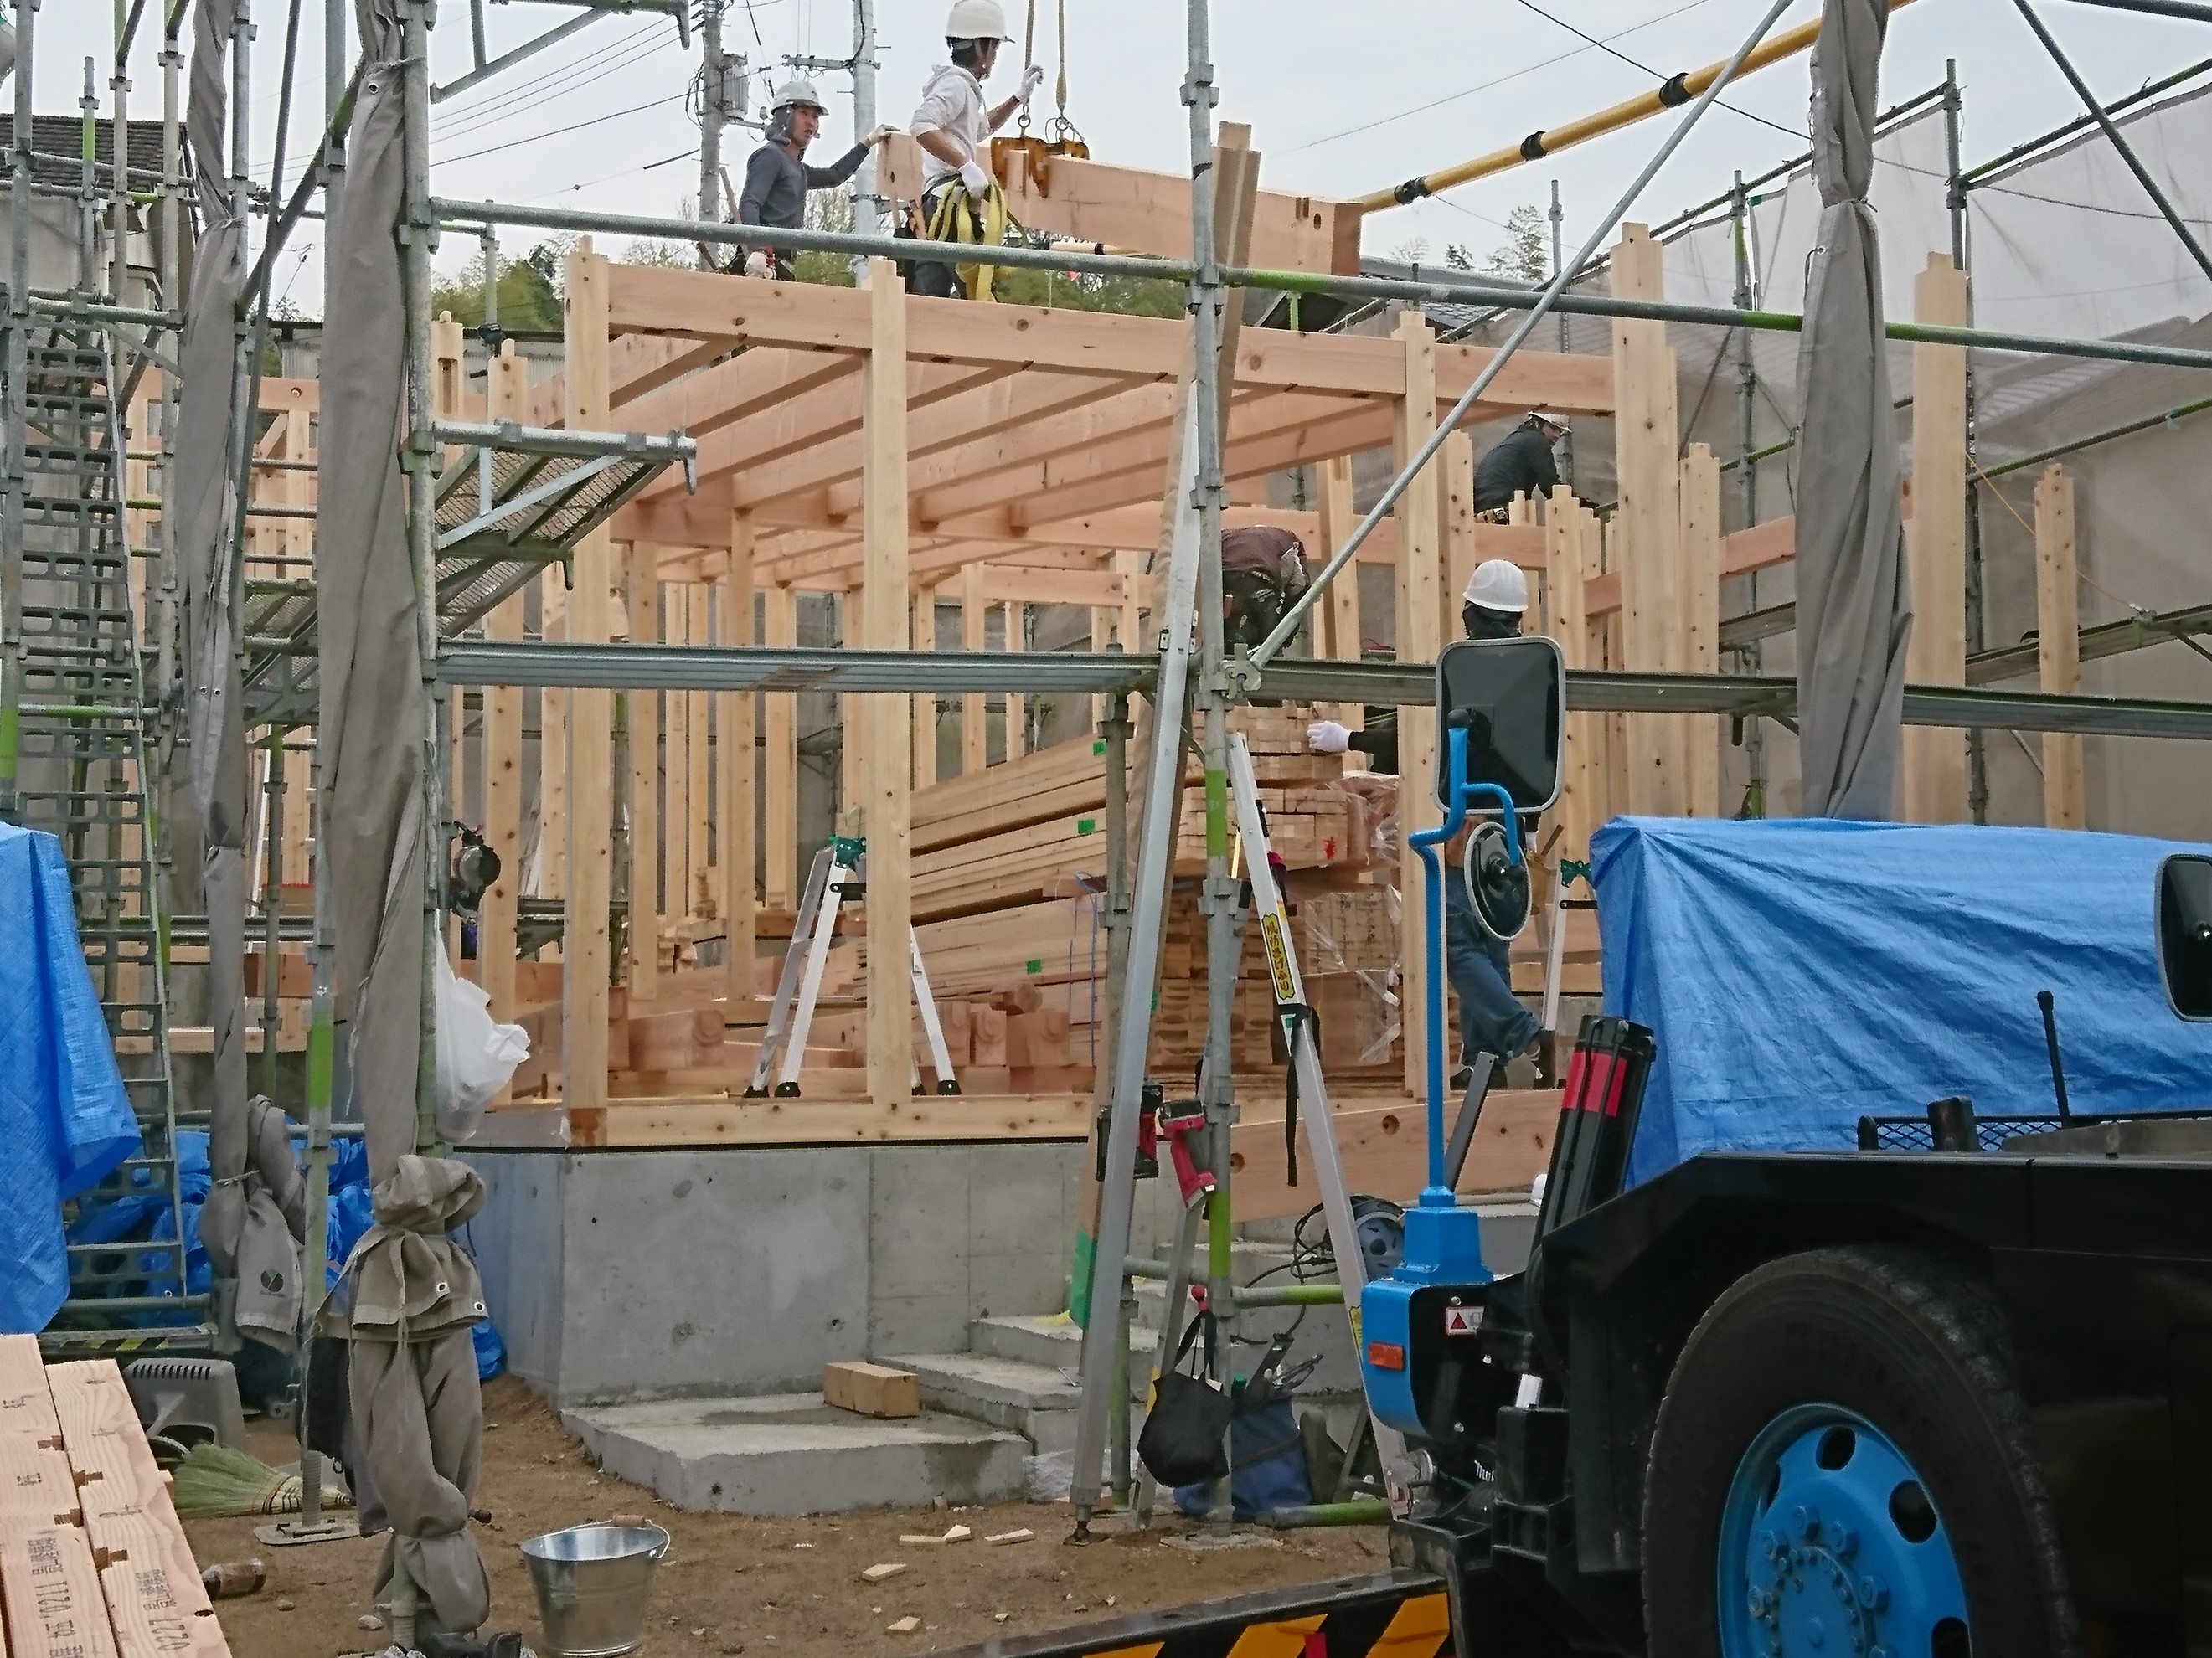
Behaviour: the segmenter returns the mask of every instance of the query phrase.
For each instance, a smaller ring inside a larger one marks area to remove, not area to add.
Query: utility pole
[[[876,40],[872,0],[855,0],[855,50],[853,67],[854,138],[862,139],[878,125],[876,88]],[[854,231],[863,235],[883,234],[885,203],[878,191],[878,161],[876,150],[872,147],[854,178]]]
[[[722,43],[723,0],[702,0],[701,33],[702,50],[700,167],[696,216],[701,222],[715,222],[723,220],[720,183],[722,131],[726,118],[725,95],[727,76]],[[702,269],[714,269],[710,252],[702,246],[698,255]]]

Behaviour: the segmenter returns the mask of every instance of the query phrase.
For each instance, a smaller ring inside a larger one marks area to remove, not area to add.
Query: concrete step
[[[977,1356],[1012,1360],[1074,1376],[1079,1367],[1083,1332],[1066,1313],[1042,1315],[1006,1315],[984,1316],[970,1322],[971,1351]],[[1157,1326],[1140,1322],[1132,1328],[1133,1351],[1150,1353],[1157,1339]]]
[[[954,1505],[988,1503],[1022,1496],[1030,1448],[1021,1435],[967,1417],[927,1411],[918,1418],[881,1421],[836,1409],[815,1393],[745,1398],[676,1400],[566,1410],[561,1419],[606,1471],[648,1487],[680,1509],[771,1515],[839,1512],[877,1507],[918,1507],[940,1497]]]
[[[1081,1394],[1074,1370],[988,1354],[952,1354],[896,1356],[881,1362],[916,1374],[924,1409],[941,1411],[1022,1435],[1038,1455],[1073,1449]]]

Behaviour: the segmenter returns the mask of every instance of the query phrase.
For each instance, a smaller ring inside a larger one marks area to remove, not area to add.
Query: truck
[[[1706,1151],[1631,1187],[1626,1157],[1658,1035],[1616,1018],[1590,1018],[1577,1042],[1526,1268],[1494,1278],[1483,1267],[1475,1212],[1457,1206],[1444,1153],[1440,1050],[1431,1057],[1430,1186],[1407,1214],[1403,1262],[1361,1296],[1362,1368],[1371,1407],[1407,1437],[1388,1572],[989,1645],[997,1658],[1245,1652],[1520,1658],[1608,1653],[1668,1658],[2049,1658],[2212,1655],[2212,1114],[2063,1114],[1983,1123],[1960,1099],[1861,1121],[1855,1151]],[[1498,809],[1471,886],[1515,902],[1496,865],[1521,859],[1513,817],[1554,794],[1563,710],[1540,639],[1451,647],[1439,661],[1440,782],[1451,830],[1471,802]],[[2172,1017],[2212,1021],[2212,856],[2167,857],[2146,904]]]

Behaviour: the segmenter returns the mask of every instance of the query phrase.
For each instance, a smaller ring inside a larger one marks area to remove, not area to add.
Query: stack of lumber
[[[0,1336],[0,1606],[5,1606],[5,1650],[15,1658],[228,1658],[228,1650],[169,1496],[167,1477],[155,1464],[120,1374],[112,1359],[44,1366],[33,1336]]]

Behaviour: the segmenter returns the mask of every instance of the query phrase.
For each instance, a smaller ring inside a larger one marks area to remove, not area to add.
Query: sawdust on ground
[[[1064,1546],[1073,1518],[1067,1504],[1008,1503],[963,1511],[880,1510],[799,1519],[679,1513],[641,1488],[600,1473],[544,1403],[510,1376],[487,1384],[484,1471],[476,1502],[493,1516],[477,1528],[493,1576],[494,1628],[520,1628],[534,1648],[542,1636],[518,1544],[538,1533],[620,1514],[642,1514],[672,1533],[673,1547],[656,1576],[642,1658],[738,1654],[761,1658],[844,1658],[855,1652],[922,1651],[1240,1593],[1387,1569],[1382,1533],[1373,1527],[1258,1535],[1243,1547],[1179,1547],[1179,1529],[1131,1537],[1110,1523],[1091,1547]],[[200,1564],[257,1556],[267,1565],[267,1583],[256,1596],[216,1603],[234,1658],[320,1658],[377,1649],[385,1637],[361,1628],[380,1539],[272,1549],[254,1540],[255,1520],[202,1520],[185,1524]],[[292,1458],[288,1424],[256,1421],[249,1425],[255,1455],[274,1464]],[[933,1547],[899,1546],[901,1534],[939,1533],[956,1522],[973,1527],[975,1540]],[[908,1570],[877,1585],[861,1581],[866,1567],[898,1560]],[[987,1547],[982,1536],[1025,1527],[1036,1533],[1030,1542]],[[910,1615],[922,1621],[915,1634],[890,1636],[886,1625]]]

